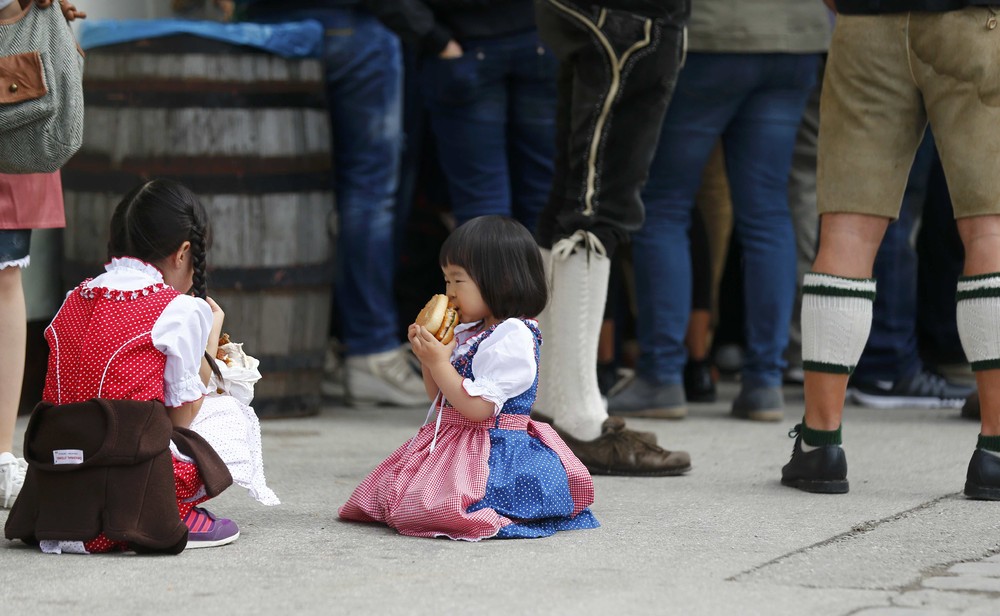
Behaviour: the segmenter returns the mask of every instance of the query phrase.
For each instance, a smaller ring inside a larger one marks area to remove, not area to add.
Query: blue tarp
[[[155,20],[122,20],[84,21],[79,26],[79,43],[84,50],[138,40],[180,34],[189,34],[233,44],[255,47],[287,58],[304,57],[319,57],[322,48],[323,28],[319,21],[309,20],[277,24],[261,24],[245,22],[230,24],[207,21],[197,21],[173,19]]]

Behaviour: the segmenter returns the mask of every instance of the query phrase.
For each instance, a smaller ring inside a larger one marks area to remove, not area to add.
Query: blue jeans
[[[916,225],[920,221],[927,193],[929,175],[934,162],[935,146],[929,129],[917,152],[911,168],[898,219],[889,225],[876,257],[873,274],[877,281],[877,291],[873,311],[872,328],[864,351],[851,379],[863,381],[887,380],[894,381],[911,377],[924,368],[918,350],[917,327],[917,256],[914,241]]]
[[[310,10],[273,11],[249,17],[273,22],[314,19],[322,23],[326,31],[323,54],[327,100],[333,142],[334,188],[338,218],[334,302],[343,327],[342,338],[348,356],[382,352],[398,346],[396,309],[393,289],[396,249],[394,239],[395,211],[402,141],[402,58],[399,39],[369,13],[349,8],[327,8]]]
[[[795,290],[796,272],[795,240],[787,200],[787,187],[796,133],[807,100],[815,82],[819,55],[694,53],[688,56],[666,115],[647,185],[641,196],[646,206],[646,223],[633,236],[640,353],[638,373],[656,384],[681,383],[686,356],[684,337],[691,308],[691,265],[688,231],[702,171],[716,142],[722,139],[732,196],[734,219],[743,257],[746,349],[743,386],[780,386]]]
[[[456,59],[425,58],[421,71],[425,99],[438,149],[439,160],[447,178],[452,209],[458,224],[478,216],[492,214],[513,216],[533,231],[546,201],[552,181],[555,151],[555,125],[557,60],[541,41],[535,31],[511,36],[461,42],[465,55]]]

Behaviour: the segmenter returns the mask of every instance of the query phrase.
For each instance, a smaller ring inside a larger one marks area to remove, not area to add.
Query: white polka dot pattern
[[[253,498],[265,505],[278,505],[281,501],[266,484],[263,465],[260,425],[253,409],[228,395],[211,395],[204,398],[202,406],[190,427],[208,442],[225,463],[233,478],[234,483],[247,489]]]

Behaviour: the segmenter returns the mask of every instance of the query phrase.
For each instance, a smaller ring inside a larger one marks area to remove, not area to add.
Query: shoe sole
[[[783,409],[765,409],[767,410],[745,411],[731,411],[731,416],[738,419],[762,422],[778,422],[784,420],[784,414]]]
[[[848,493],[849,489],[849,484],[848,480],[835,480],[825,481],[800,479],[796,480],[789,480],[782,477],[781,482],[782,485],[795,488],[806,492],[822,494],[839,494]]]
[[[407,407],[415,408],[429,406],[431,401],[425,397],[426,392],[420,396],[412,395],[407,392],[400,392],[383,385],[376,393],[369,391],[370,383],[366,383],[363,387],[348,387],[344,398],[347,405],[352,406],[384,406]],[[360,389],[362,394],[354,393]]]
[[[992,487],[980,486],[967,482],[965,485],[964,492],[965,496],[971,499],[982,500],[996,501],[1000,500],[1000,488]]]
[[[217,547],[229,544],[235,541],[239,538],[240,534],[238,531],[235,535],[222,539],[211,541],[188,541],[185,550]]]
[[[863,393],[855,389],[848,389],[847,394],[856,405],[879,409],[913,408],[928,409],[961,409],[965,403],[965,398],[948,399],[944,398],[889,396],[883,396]]]
[[[688,410],[686,406],[681,407],[657,408],[640,409],[635,411],[625,410],[608,409],[608,414],[626,418],[632,417],[639,418],[673,419],[682,419],[686,417]]]
[[[343,385],[333,383],[329,383],[325,382],[321,382],[320,389],[321,395],[326,398],[339,399],[345,399],[347,394]]]
[[[652,477],[678,476],[688,472],[692,469],[692,465],[670,469],[666,469],[658,471],[643,472],[629,471],[586,466],[591,475],[612,476]]]

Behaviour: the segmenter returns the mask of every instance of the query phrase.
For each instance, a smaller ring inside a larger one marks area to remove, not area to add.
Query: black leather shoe
[[[716,401],[716,385],[713,378],[711,362],[707,359],[699,360],[693,360],[689,359],[685,366],[683,377],[686,401],[691,402],[707,403]]]
[[[845,452],[840,445],[826,445],[805,453],[801,447],[801,433],[802,424],[798,424],[789,432],[789,436],[795,438],[791,459],[782,469],[781,484],[812,493],[841,494],[848,492],[847,465]]]
[[[984,500],[1000,500],[1000,458],[984,450],[977,448],[973,454],[968,467],[967,476],[964,493],[968,498]]]

